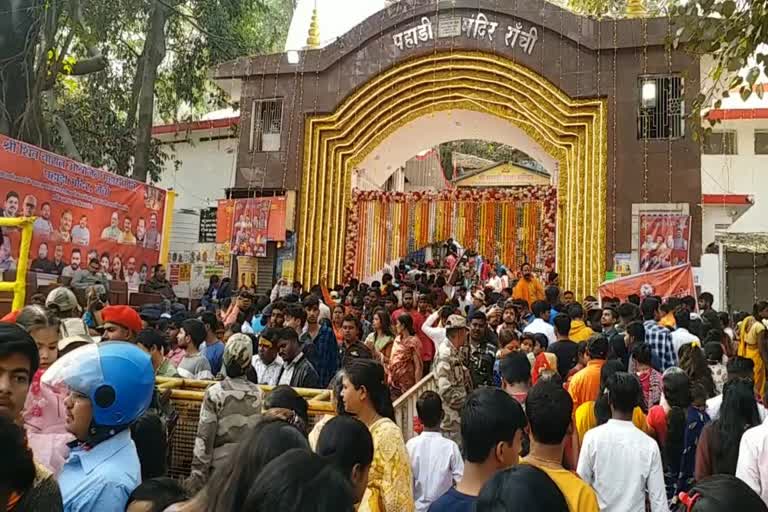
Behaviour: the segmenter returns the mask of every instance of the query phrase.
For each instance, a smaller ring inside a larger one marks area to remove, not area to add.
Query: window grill
[[[670,139],[684,137],[684,117],[683,78],[678,76],[644,76],[638,78],[638,90],[640,94],[638,101],[638,139]]]
[[[282,124],[282,108],[283,104],[282,99],[271,99],[267,100],[254,100],[252,104],[249,145],[250,152],[271,152],[280,151],[280,144]]]

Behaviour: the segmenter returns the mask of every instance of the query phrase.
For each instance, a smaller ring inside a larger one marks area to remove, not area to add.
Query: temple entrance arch
[[[603,99],[574,99],[539,74],[520,64],[501,56],[481,51],[440,52],[407,60],[379,74],[358,88],[330,114],[311,116],[305,122],[304,156],[298,213],[297,278],[306,283],[317,282],[326,275],[330,283],[343,280],[345,262],[354,257],[354,249],[345,239],[352,189],[353,171],[388,137],[419,118],[446,111],[472,111],[493,115],[522,131],[546,151],[559,166],[557,217],[558,230],[556,264],[565,286],[580,296],[595,289],[605,268],[605,250],[607,119],[607,102]]]

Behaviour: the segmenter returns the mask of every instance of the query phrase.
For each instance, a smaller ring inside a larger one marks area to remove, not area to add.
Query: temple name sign
[[[503,30],[497,32],[500,23],[487,17],[483,12],[479,11],[471,17],[449,16],[438,16],[436,32],[433,28],[432,18],[426,16],[422,17],[419,24],[397,33],[392,36],[395,48],[401,51],[415,48],[434,39],[436,34],[437,38],[462,37],[473,39],[494,41],[497,33],[501,34]],[[530,56],[538,39],[538,30],[535,26],[531,26],[526,29],[521,21],[517,21],[507,26],[503,36],[505,46],[513,48],[518,46]]]

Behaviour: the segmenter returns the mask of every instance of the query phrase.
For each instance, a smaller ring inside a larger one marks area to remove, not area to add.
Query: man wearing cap
[[[79,318],[81,313],[81,308],[74,293],[69,289],[65,287],[58,287],[50,291],[45,301],[45,306],[55,312],[60,319],[71,318]]]
[[[463,351],[468,339],[468,331],[466,320],[461,315],[451,315],[446,321],[446,339],[438,347],[434,365],[434,369],[438,392],[442,400],[444,415],[441,425],[441,429],[446,436],[461,445],[460,426],[460,414],[468,394],[471,390],[471,378],[468,370],[464,363]]]
[[[107,306],[102,311],[102,317],[104,333],[102,340],[123,341],[128,341],[135,344],[137,335],[143,328],[142,320],[137,312],[129,306]]]
[[[471,317],[475,312],[480,312],[485,313],[486,309],[485,304],[485,294],[482,290],[477,290],[472,293],[471,298],[471,305],[469,306],[468,313],[467,317]]]
[[[75,349],[87,344],[96,342],[88,333],[88,329],[83,320],[79,318],[66,318],[61,321],[60,326],[60,334],[61,338],[58,342],[58,346],[59,358]]]

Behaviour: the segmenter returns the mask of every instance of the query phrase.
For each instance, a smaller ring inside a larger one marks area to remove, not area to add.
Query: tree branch
[[[71,71],[67,74],[74,76],[78,76],[85,75],[101,71],[105,69],[108,63],[107,59],[101,55],[81,60],[74,63]]]

